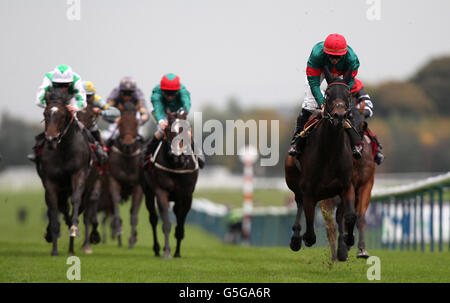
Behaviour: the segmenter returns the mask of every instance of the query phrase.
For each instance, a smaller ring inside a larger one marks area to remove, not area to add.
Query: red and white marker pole
[[[250,241],[251,227],[251,214],[253,207],[253,166],[257,158],[257,151],[255,147],[249,146],[245,146],[240,154],[240,158],[244,165],[244,169],[243,176],[244,180],[243,185],[244,198],[243,203],[242,234],[244,245],[249,245]]]

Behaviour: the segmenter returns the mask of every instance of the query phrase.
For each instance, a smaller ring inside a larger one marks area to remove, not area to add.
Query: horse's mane
[[[46,92],[45,99],[47,103],[54,103],[67,104],[67,103],[71,98],[73,96],[66,92],[60,89],[55,89],[53,88]]]
[[[131,102],[124,102],[123,107],[125,112],[132,112],[136,111],[135,105]]]

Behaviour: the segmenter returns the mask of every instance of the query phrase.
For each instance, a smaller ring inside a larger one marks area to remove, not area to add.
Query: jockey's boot
[[[363,146],[361,137],[357,130],[353,127],[352,121],[348,120],[349,124],[352,127],[345,128],[345,130],[349,136],[351,142],[352,148],[352,153],[354,158],[359,160],[362,156],[362,154]]]
[[[46,133],[42,132],[35,137],[36,142],[34,147],[33,148],[33,152],[27,155],[27,158],[31,161],[36,163],[38,158],[38,149],[44,144],[45,140],[45,134]]]
[[[302,109],[302,110],[298,117],[297,118],[296,129],[295,129],[293,138],[292,138],[290,147],[289,152],[288,150],[289,155],[293,156],[300,155],[304,145],[306,138],[302,137],[300,137],[300,133],[303,129],[308,120],[312,113],[306,109]]]

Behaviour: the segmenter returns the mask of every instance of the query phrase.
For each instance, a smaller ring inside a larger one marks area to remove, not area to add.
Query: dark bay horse
[[[324,101],[325,105],[324,116],[308,137],[304,151],[298,157],[287,156],[285,162],[285,177],[288,187],[294,192],[297,205],[297,215],[293,227],[293,233],[290,244],[291,250],[298,251],[301,247],[301,241],[304,240],[306,246],[311,246],[317,241],[314,229],[315,206],[318,201],[338,195],[342,198],[345,214],[339,224],[339,241],[338,256],[339,260],[346,260],[348,255],[347,246],[352,246],[354,241],[353,236],[353,229],[356,221],[355,206],[355,193],[352,181],[352,171],[353,167],[352,154],[349,138],[345,131],[345,122],[350,110],[350,92],[347,84],[352,74],[348,73],[341,79],[332,79],[330,72],[325,68],[325,76],[328,83]],[[304,210],[306,219],[306,231],[301,237],[300,232],[301,228],[300,221],[302,210]],[[348,234],[344,234],[344,223]]]
[[[45,141],[40,151],[40,160],[35,164],[45,190],[45,198],[48,209],[49,222],[45,238],[49,242],[53,243],[51,255],[58,255],[57,242],[60,231],[60,225],[58,217],[59,212],[63,213],[65,221],[69,228],[70,241],[69,246],[69,254],[74,254],[74,238],[79,236],[78,225],[78,217],[85,208],[89,218],[95,215],[95,208],[91,200],[96,198],[91,196],[92,188],[96,176],[96,172],[90,147],[82,132],[78,123],[66,107],[72,96],[60,90],[53,90],[46,93],[47,104],[44,111],[45,129]],[[70,207],[68,200],[71,196],[72,215],[69,215]]]
[[[121,236],[122,232],[121,221],[119,213],[119,204],[128,200],[130,196],[132,197],[131,214],[131,225],[132,229],[129,241],[129,248],[133,248],[137,240],[137,233],[136,228],[138,220],[138,212],[142,201],[143,193],[140,180],[140,159],[143,143],[141,138],[138,134],[138,121],[136,117],[136,108],[132,102],[125,102],[123,106],[119,106],[122,113],[118,124],[119,136],[114,140],[110,150],[109,161],[109,186],[114,209],[113,226],[113,235],[118,237],[119,241],[119,246],[121,246]]]
[[[85,226],[85,239],[83,247],[83,252],[87,254],[93,253],[89,243],[98,244],[100,241],[100,235],[97,229],[98,227],[98,220],[97,216],[100,200],[102,196],[102,183],[100,177],[101,172],[101,168],[97,167],[98,172],[94,181],[94,184],[91,195],[92,208],[96,210],[89,213],[90,212],[85,212],[83,217]],[[88,103],[86,108],[77,112],[77,119],[84,125],[85,131],[89,131],[92,127],[95,120],[95,115],[92,106]],[[90,237],[89,235],[89,230],[91,223],[93,228]]]
[[[193,194],[196,184],[198,176],[198,162],[192,153],[191,145],[182,140],[178,142],[174,139],[181,134],[181,128],[187,129],[187,125],[185,120],[185,113],[167,113],[169,125],[165,130],[164,138],[155,152],[150,161],[150,166],[148,170],[142,169],[143,176],[142,180],[150,222],[152,226],[154,244],[153,248],[155,256],[159,256],[160,247],[157,238],[156,230],[158,219],[155,206],[155,196],[157,202],[159,213],[162,218],[163,224],[162,228],[165,236],[164,254],[163,258],[171,258],[170,252],[169,237],[171,227],[171,223],[169,217],[169,201],[175,201],[173,209],[176,217],[177,223],[175,231],[175,237],[177,241],[174,257],[180,257],[180,248],[181,242],[184,237],[184,226],[186,217],[191,207]],[[183,148],[190,149],[190,153],[182,153]]]
[[[364,134],[367,129],[367,124],[364,120],[364,116],[356,107],[352,107],[352,113],[355,124],[358,128],[360,134],[363,138],[363,145],[362,158],[357,160],[353,158],[353,169],[352,182],[355,189],[355,207],[357,216],[358,240],[357,258],[368,258],[369,254],[365,247],[364,235],[365,223],[365,215],[370,203],[372,189],[374,184],[375,168],[376,167],[370,144],[370,139]],[[333,260],[337,259],[335,248],[336,230],[333,217],[333,211],[337,205],[336,222],[341,219],[343,212],[343,206],[338,196],[320,202],[321,209],[327,228],[327,235],[331,250]]]

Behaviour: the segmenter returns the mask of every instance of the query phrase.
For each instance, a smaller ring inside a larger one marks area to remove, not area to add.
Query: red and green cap
[[[335,33],[336,34],[332,34],[328,35],[324,43],[324,47],[323,48],[324,52],[330,55],[340,56],[341,55],[345,55],[347,52],[347,45],[346,40],[342,35]]]
[[[160,84],[160,88],[163,90],[171,90],[175,91],[180,89],[181,87],[180,80],[178,76],[172,73],[168,73],[162,77]]]

